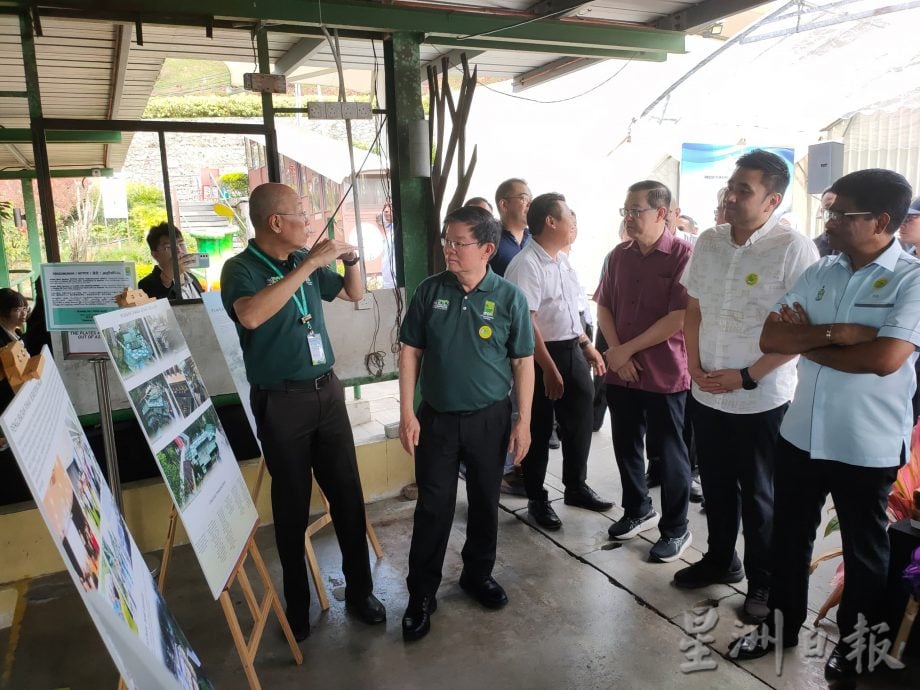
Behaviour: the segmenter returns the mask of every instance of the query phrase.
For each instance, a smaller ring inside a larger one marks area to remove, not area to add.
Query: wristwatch
[[[587,348],[587,347],[591,345],[591,340],[586,338],[585,340],[581,341],[578,342],[578,346],[583,350]]]
[[[758,386],[758,382],[751,377],[749,370],[746,366],[740,370],[742,381],[742,388],[745,390],[755,390]]]
[[[359,257],[356,251],[353,259],[347,260],[343,258],[342,261],[344,265],[350,267],[356,265],[359,261]]]

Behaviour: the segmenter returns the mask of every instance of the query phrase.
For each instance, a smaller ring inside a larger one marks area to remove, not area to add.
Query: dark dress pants
[[[749,414],[736,414],[723,412],[699,403],[694,406],[694,429],[700,468],[701,483],[706,502],[706,515],[709,535],[707,559],[719,570],[728,570],[734,557],[740,522],[743,523],[745,546],[744,565],[748,582],[761,587],[770,586],[770,550],[774,516],[773,483],[776,447],[780,426],[788,404],[764,412]]]
[[[897,476],[898,467],[866,468],[831,460],[813,459],[807,453],[780,437],[776,455],[774,528],[770,606],[783,612],[783,641],[795,642],[806,618],[809,572],[816,532],[820,524],[827,495],[831,495],[839,520],[845,570],[844,588],[837,618],[841,640],[854,632],[859,614],[865,615],[869,627],[882,621],[882,609],[887,579],[890,550],[886,509],[891,487]]]
[[[320,390],[309,389],[269,390],[253,387],[251,401],[267,468],[272,478],[271,492],[275,537],[283,574],[283,589],[290,621],[296,626],[308,621],[310,595],[305,553],[305,534],[308,524],[313,474],[329,502],[333,526],[341,549],[347,599],[361,600],[373,591],[366,537],[366,515],[351,426],[347,415],[342,385],[334,375]]]
[[[686,391],[670,394],[648,392],[617,385],[607,384],[607,398],[612,420],[613,447],[623,489],[623,506],[625,516],[632,518],[644,517],[653,509],[646,481],[644,454],[645,437],[654,437],[660,453],[659,469],[661,481],[661,496],[662,510],[658,528],[663,537],[673,538],[684,536],[688,527],[687,515],[689,502],[690,470],[687,449],[682,435],[686,397]]]
[[[558,424],[558,433],[563,453],[563,482],[567,490],[576,490],[585,484],[587,462],[593,430],[593,403],[594,389],[590,368],[577,342],[575,338],[570,341],[550,341],[545,343],[551,357],[562,377],[564,386],[563,396],[554,402],[546,396],[543,380],[543,370],[535,363],[535,383],[531,422],[531,446],[522,464],[527,495],[530,500],[545,500],[544,484],[549,456],[549,440],[553,430],[554,418]]]
[[[419,442],[415,450],[415,469],[418,494],[409,558],[408,590],[412,596],[434,595],[441,583],[442,569],[455,511],[459,463],[466,464],[466,486],[468,502],[467,537],[461,553],[465,572],[474,578],[490,576],[496,557],[498,504],[503,467],[511,431],[511,402],[506,397],[481,410],[470,413],[440,413],[423,401],[417,414],[420,427]]]

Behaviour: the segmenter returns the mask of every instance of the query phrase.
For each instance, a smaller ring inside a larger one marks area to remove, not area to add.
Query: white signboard
[[[117,374],[125,390],[175,504],[214,598],[218,597],[226,584],[257,521],[257,513],[229,443],[168,300],[162,299],[156,302],[97,316],[96,321]]]
[[[88,263],[74,262],[42,264],[41,269],[46,319],[48,330],[95,330],[94,316],[119,308],[113,300],[125,288],[135,288],[134,264],[129,262],[106,262]]]
[[[103,214],[106,219],[123,219],[128,218],[128,210],[126,184],[126,180],[117,178],[104,178],[100,180],[103,205]]]
[[[257,443],[259,443],[256,424],[250,403],[250,386],[246,376],[244,360],[235,324],[230,318],[223,305],[220,290],[201,294],[201,296],[220,347],[225,359],[245,413]]]
[[[150,574],[96,462],[48,348],[43,349],[44,370],[40,379],[26,382],[0,418],[0,425],[44,520],[85,605],[122,678],[130,688],[157,688],[187,690],[212,687],[203,674],[200,662],[155,587]]]

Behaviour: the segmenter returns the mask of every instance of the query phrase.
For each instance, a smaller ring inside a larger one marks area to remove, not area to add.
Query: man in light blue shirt
[[[874,168],[845,175],[831,187],[837,198],[825,213],[828,241],[841,254],[825,257],[806,270],[768,318],[761,337],[762,351],[799,355],[797,391],[781,426],[775,471],[771,607],[783,615],[772,619],[777,646],[794,647],[806,616],[809,567],[816,532],[828,492],[832,497],[841,528],[846,577],[837,619],[841,640],[826,663],[825,678],[835,681],[875,666],[858,643],[857,623],[862,616],[870,627],[880,623],[889,557],[886,508],[891,486],[909,451],[912,418],[911,399],[917,384],[914,366],[920,341],[920,260],[906,254],[894,236],[910,205],[911,187],[901,174]],[[769,646],[756,647],[753,638],[743,638],[732,650],[740,658],[760,656]]]

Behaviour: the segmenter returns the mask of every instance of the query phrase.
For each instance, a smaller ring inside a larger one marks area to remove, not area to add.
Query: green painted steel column
[[[27,86],[30,122],[33,135],[33,152],[35,172],[38,182],[39,200],[41,211],[46,253],[50,262],[60,262],[60,253],[52,187],[50,177],[50,171],[39,84],[39,78],[31,18],[27,11],[19,15],[21,44],[25,81]]]
[[[263,122],[266,128],[265,134],[266,154],[269,181],[277,183],[281,181],[280,157],[278,151],[274,116],[273,97],[271,93],[261,93]],[[268,29],[263,26],[258,29],[256,37],[259,73],[271,74],[268,40]]]
[[[31,277],[33,284],[39,275],[42,261],[41,244],[34,196],[31,179],[22,179],[21,183],[24,207],[28,231],[28,241],[31,269]]]
[[[6,288],[10,287],[10,279],[6,257],[5,246],[5,239],[4,234],[5,228],[4,221],[0,219],[0,287]],[[12,221],[10,223],[12,226]]]
[[[395,32],[384,43],[387,123],[389,141],[397,271],[399,284],[404,285],[409,299],[419,283],[430,274],[428,258],[428,228],[435,224],[429,177],[409,177],[409,139],[412,123],[424,118],[421,96],[420,63],[420,50],[421,34],[401,32]]]

